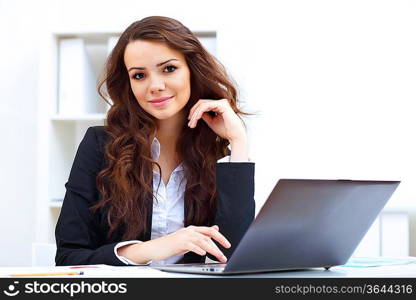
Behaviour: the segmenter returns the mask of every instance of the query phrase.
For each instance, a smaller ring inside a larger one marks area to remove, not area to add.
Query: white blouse
[[[165,185],[158,172],[153,169],[153,187],[154,195],[157,201],[153,201],[152,226],[151,231],[151,239],[155,239],[174,232],[184,227],[184,195],[186,184],[186,180],[182,163],[175,168],[170,177],[167,185]],[[117,249],[123,246],[143,242],[136,240],[119,242],[114,248],[114,252],[118,259],[119,259],[126,264],[139,265],[124,257],[117,254]],[[155,136],[151,146],[151,155],[153,160],[157,161],[160,155],[160,144]],[[183,255],[177,255],[161,261],[151,261],[146,264],[171,264],[175,263],[181,259]],[[217,161],[220,162],[230,162],[230,156],[227,156]],[[160,185],[158,190],[159,179],[160,181]]]

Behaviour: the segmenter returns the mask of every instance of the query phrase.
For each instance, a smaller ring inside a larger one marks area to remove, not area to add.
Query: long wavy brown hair
[[[155,118],[142,109],[133,94],[124,60],[124,54],[127,44],[136,40],[145,40],[163,42],[184,55],[191,74],[191,91],[190,98],[184,109],[187,115],[192,106],[200,99],[228,99],[233,110],[238,114],[251,115],[237,109],[237,91],[235,83],[231,80],[222,64],[213,56],[207,52],[193,33],[177,20],[168,17],[152,16],[133,23],[123,32],[107,60],[103,76],[98,85],[99,95],[111,105],[105,124],[105,130],[108,136],[105,148],[105,168],[97,174],[96,183],[102,199],[90,209],[105,208],[110,229],[107,236],[110,236],[116,229],[123,228],[123,239],[136,239],[148,231],[149,210],[153,202],[153,167],[156,165],[162,175],[160,165],[151,158],[151,137],[155,134],[157,127]],[[187,212],[183,225],[209,226],[213,224],[216,210],[216,161],[229,153],[227,140],[219,137],[202,121],[194,129],[190,129],[185,123],[176,146],[177,155],[182,159],[186,181],[184,199]]]

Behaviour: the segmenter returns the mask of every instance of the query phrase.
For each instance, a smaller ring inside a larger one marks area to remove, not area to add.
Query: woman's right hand
[[[199,226],[194,226],[192,225],[162,237],[137,244],[127,246],[120,248],[119,254],[138,263],[143,263],[151,260],[155,261],[164,260],[170,257],[184,254],[190,251],[202,256],[208,253],[216,257],[218,261],[225,263],[227,259],[221,251],[213,241],[214,240],[220,244],[225,248],[229,248],[232,246],[229,242],[219,231],[219,227],[215,225],[211,227]]]
[[[192,225],[157,239],[152,240],[148,242],[151,247],[153,255],[153,260],[164,260],[170,257],[184,254],[190,251],[203,256],[209,253],[217,258],[218,261],[223,262],[228,260],[213,241],[214,240],[226,248],[232,247],[227,239],[220,233],[217,224],[211,227],[197,226],[192,226]]]

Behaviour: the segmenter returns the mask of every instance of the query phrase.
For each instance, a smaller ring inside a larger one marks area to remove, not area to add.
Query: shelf
[[[388,212],[392,212],[390,213],[397,212],[405,212],[407,213],[411,211],[416,211],[416,205],[413,203],[408,202],[404,203],[403,202],[391,203],[388,202],[384,208],[383,207],[383,211]]]
[[[51,200],[49,203],[49,207],[52,208],[61,208],[63,203],[63,200]]]
[[[98,114],[94,114],[74,115],[61,115],[57,114],[52,117],[51,120],[54,121],[70,121],[74,122],[79,121],[100,121],[105,119],[106,118],[106,114],[100,113],[96,113]]]
[[[101,41],[105,40],[111,37],[118,37],[123,33],[119,31],[93,31],[95,32],[89,31],[79,31],[65,30],[61,30],[59,31],[55,31],[54,30],[53,35],[58,38],[73,38],[94,39],[98,39]]]

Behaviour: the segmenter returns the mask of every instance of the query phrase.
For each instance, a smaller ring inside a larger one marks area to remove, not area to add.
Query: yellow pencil
[[[22,274],[13,274],[9,276],[14,277],[24,277],[41,276],[57,276],[74,275],[82,275],[85,273],[83,272],[52,272],[50,273],[40,273]]]

